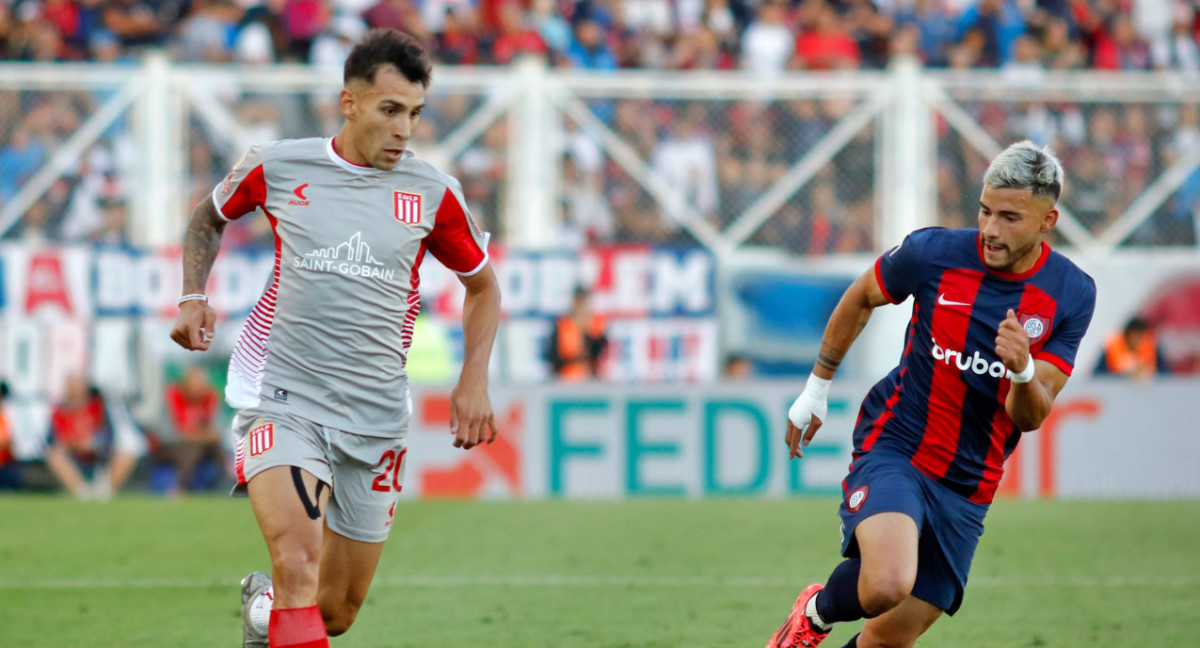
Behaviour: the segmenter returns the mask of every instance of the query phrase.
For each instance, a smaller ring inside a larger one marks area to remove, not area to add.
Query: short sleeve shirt
[[[250,314],[236,344],[230,363],[226,400],[233,408],[259,407],[283,409],[314,422],[368,436],[402,436],[408,425],[407,382],[404,367],[415,319],[420,309],[419,268],[426,251],[459,275],[476,274],[488,263],[487,234],[479,229],[466,208],[459,182],[407,152],[395,168],[388,171],[351,164],[336,153],[331,137],[273,142],[252,147],[211,196],[222,217],[233,220],[259,210],[270,223],[275,235],[275,265],[266,289]]]

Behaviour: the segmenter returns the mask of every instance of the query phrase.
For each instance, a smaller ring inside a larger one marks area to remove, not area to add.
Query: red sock
[[[273,648],[330,648],[322,617],[317,605],[304,608],[272,609],[269,618],[269,645]]]

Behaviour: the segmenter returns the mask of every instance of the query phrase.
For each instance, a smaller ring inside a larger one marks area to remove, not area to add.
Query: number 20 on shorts
[[[402,487],[401,481],[403,461],[407,452],[407,447],[397,452],[391,449],[384,452],[378,464],[382,469],[382,473],[375,478],[372,484],[372,490],[380,492],[401,491]]]

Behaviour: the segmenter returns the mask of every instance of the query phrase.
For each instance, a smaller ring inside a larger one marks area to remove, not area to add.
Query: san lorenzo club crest
[[[416,225],[421,222],[422,214],[422,197],[420,194],[401,191],[394,191],[394,218],[408,226]]]
[[[1050,326],[1050,320],[1036,315],[1020,315],[1020,322],[1029,338],[1031,343],[1035,343],[1041,339],[1049,330]]]
[[[869,486],[865,485],[852,491],[846,499],[847,510],[852,514],[858,513],[861,509],[869,493]]]

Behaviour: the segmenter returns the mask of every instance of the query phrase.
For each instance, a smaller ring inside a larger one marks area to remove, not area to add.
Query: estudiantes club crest
[[[422,198],[420,194],[401,191],[394,191],[394,218],[408,226],[416,225],[421,222],[422,212]]]

